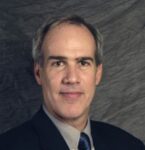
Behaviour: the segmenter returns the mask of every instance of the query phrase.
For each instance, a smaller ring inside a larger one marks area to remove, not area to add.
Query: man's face
[[[82,26],[73,25],[67,24],[61,24],[54,28],[45,36],[44,41],[42,45],[42,49],[44,56],[44,61],[42,67],[38,64],[35,65],[35,74],[38,84],[42,86],[42,88],[44,99],[44,103],[48,111],[54,116],[66,122],[70,120],[79,119],[86,119],[88,116],[89,107],[94,95],[96,85],[99,83],[101,77],[102,69],[102,64],[96,67],[95,60],[95,52],[96,46],[93,37],[86,27]]]

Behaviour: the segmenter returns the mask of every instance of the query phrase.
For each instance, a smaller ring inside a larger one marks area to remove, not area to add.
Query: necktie
[[[88,135],[82,132],[80,136],[80,138],[78,148],[80,150],[91,150],[91,146],[89,137],[88,136]]]

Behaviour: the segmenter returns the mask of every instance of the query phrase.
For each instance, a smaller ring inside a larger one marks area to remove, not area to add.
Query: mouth
[[[60,95],[67,99],[77,99],[81,97],[83,93],[81,92],[60,92]]]

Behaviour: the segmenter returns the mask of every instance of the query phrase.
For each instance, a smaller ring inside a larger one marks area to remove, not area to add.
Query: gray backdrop
[[[145,72],[145,0],[85,0],[87,1],[79,0],[5,0],[1,0],[0,3],[0,133],[1,133],[22,123],[27,120],[39,109],[42,99],[41,90],[36,83],[33,74],[33,62],[31,56],[31,40],[35,31],[47,16],[49,18],[56,15],[65,14],[78,14],[84,17],[89,21],[96,26],[98,26],[103,34],[105,43],[104,48],[104,72],[102,82],[99,87],[97,87],[96,93],[91,112],[92,118],[110,123],[118,126],[130,132],[141,139],[145,142]]]

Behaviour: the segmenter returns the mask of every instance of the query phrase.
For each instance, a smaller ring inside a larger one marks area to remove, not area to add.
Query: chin
[[[64,119],[71,120],[75,120],[82,117],[84,114],[82,111],[78,111],[70,112],[70,110],[68,111],[62,115]]]

